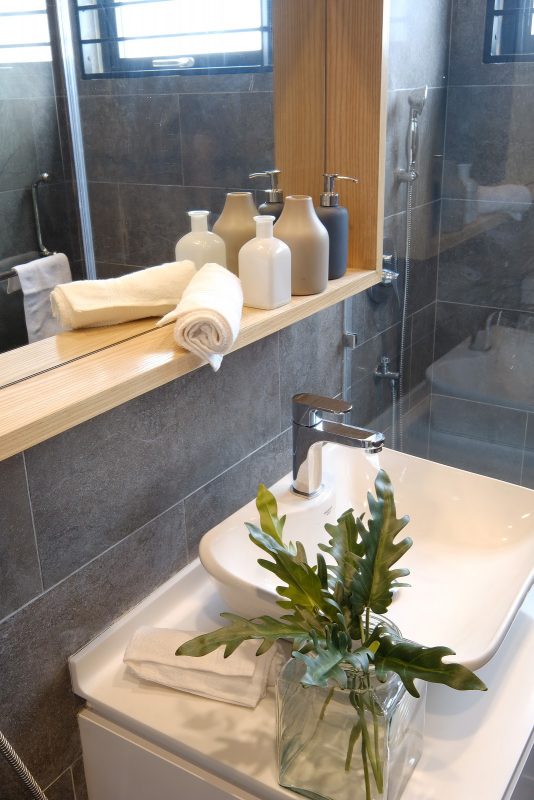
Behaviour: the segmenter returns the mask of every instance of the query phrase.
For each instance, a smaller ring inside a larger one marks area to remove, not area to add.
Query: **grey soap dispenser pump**
[[[320,197],[320,206],[316,208],[316,212],[321,222],[326,228],[329,235],[330,246],[329,253],[329,280],[340,278],[346,273],[348,256],[349,220],[348,210],[344,207],[339,206],[339,195],[335,190],[335,180],[348,180],[358,184],[358,179],[331,173],[324,173],[324,190]]]
[[[278,179],[281,170],[273,169],[262,172],[251,173],[249,176],[250,179],[261,177],[269,177],[271,185],[270,189],[264,190],[267,195],[267,199],[264,203],[260,205],[258,210],[261,215],[267,215],[274,216],[277,221],[283,209],[284,195],[283,191],[279,188]]]

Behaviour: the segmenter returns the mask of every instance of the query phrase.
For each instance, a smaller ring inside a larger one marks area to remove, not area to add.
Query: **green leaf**
[[[311,566],[298,555],[298,548],[295,554],[268,534],[251,524],[246,523],[251,540],[272,557],[273,561],[258,559],[259,565],[271,572],[285,584],[277,587],[277,593],[284,599],[277,602],[281,607],[291,609],[301,607],[315,612],[320,611],[326,614],[330,618],[338,611],[333,607],[322,587],[321,580],[315,568]]]
[[[279,638],[294,639],[300,637],[310,638],[308,631],[295,622],[289,623],[267,616],[263,616],[252,620],[248,620],[232,613],[222,613],[221,617],[230,620],[230,624],[209,633],[203,634],[182,644],[176,651],[176,655],[203,656],[223,645],[225,646],[224,658],[230,656],[240,644],[251,639],[260,639],[262,642],[255,655],[261,655],[269,649]]]
[[[379,642],[374,657],[374,661],[378,676],[383,677],[386,672],[392,671],[398,674],[409,693],[416,697],[420,697],[414,684],[414,679],[418,678],[428,682],[443,684],[458,690],[487,690],[485,684],[472,672],[462,665],[455,663],[442,663],[443,656],[454,655],[454,651],[447,647],[427,647],[396,636],[381,625],[377,625],[370,639],[366,644],[372,648],[373,643]]]
[[[397,544],[393,541],[409,521],[409,517],[397,518],[392,486],[389,478],[384,470],[380,470],[375,481],[376,499],[369,493],[368,500],[371,517],[367,529],[361,518],[354,521],[361,537],[364,554],[358,563],[357,570],[352,578],[351,591],[352,613],[358,616],[362,615],[365,609],[370,608],[374,613],[382,614],[386,612],[392,600],[392,589],[405,584],[400,584],[397,579],[409,574],[409,569],[390,569],[406,552],[412,545],[412,541],[408,536]]]
[[[259,484],[256,500],[256,505],[260,515],[260,528],[266,533],[276,540],[278,544],[283,545],[283,530],[286,517],[279,518],[276,499],[272,493],[263,484]]]
[[[301,680],[302,685],[313,685],[325,688],[329,681],[334,681],[341,688],[347,688],[348,682],[348,671],[342,668],[341,664],[352,666],[355,672],[360,674],[369,672],[369,662],[372,658],[372,653],[364,646],[353,652],[350,651],[351,641],[346,633],[335,624],[325,626],[323,637],[319,637],[316,631],[311,631],[312,649],[312,654],[293,651],[293,656],[297,659],[303,661],[306,666],[306,671]]]
[[[333,583],[334,587],[338,582],[343,585],[345,592],[349,593],[352,579],[361,558],[364,554],[364,549],[362,543],[358,541],[358,530],[352,509],[348,509],[337,521],[337,525],[326,524],[325,529],[330,536],[329,545],[319,544],[319,548],[324,552],[329,553],[336,563],[327,567],[334,578]]]

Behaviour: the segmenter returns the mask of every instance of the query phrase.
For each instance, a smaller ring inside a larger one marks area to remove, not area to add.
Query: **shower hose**
[[[394,440],[394,445],[402,452],[404,451],[404,423],[406,382],[405,377],[408,306],[410,287],[413,214],[414,188],[414,182],[408,183],[406,214],[406,236],[404,288],[401,321],[401,331],[399,361],[398,417],[397,435]],[[393,398],[393,412],[395,415],[395,398]],[[399,442],[395,443],[397,436]]]
[[[27,768],[2,732],[0,730],[0,752],[12,767],[20,779],[30,792],[32,797],[36,800],[47,800],[47,797],[37,783]]]

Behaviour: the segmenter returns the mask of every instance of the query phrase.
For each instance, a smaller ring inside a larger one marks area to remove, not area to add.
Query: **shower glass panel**
[[[534,86],[534,64],[525,44],[532,32],[532,4],[509,3],[490,4],[484,0],[446,0],[430,4],[428,10],[400,1],[392,4],[386,176],[385,264],[400,274],[398,280],[353,299],[349,325],[358,335],[358,346],[346,354],[347,395],[353,400],[354,422],[387,432],[389,444],[418,456],[534,488]],[[496,7],[507,17],[508,44],[511,40],[512,8],[517,22],[515,60],[484,63],[486,33]],[[419,117],[419,145],[413,181],[398,171],[409,171],[413,86],[429,85],[426,103]],[[418,61],[409,56],[417,49]]]

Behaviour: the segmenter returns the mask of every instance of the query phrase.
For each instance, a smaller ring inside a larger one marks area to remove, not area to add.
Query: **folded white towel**
[[[526,186],[514,184],[506,184],[495,186],[483,186],[479,185],[477,188],[478,212],[481,214],[501,212],[509,214],[515,221],[521,221],[524,214],[528,211],[533,199],[530,190]]]
[[[215,263],[206,263],[193,277],[176,309],[165,316],[157,323],[158,328],[175,321],[174,338],[178,345],[207,360],[215,372],[219,369],[223,356],[231,349],[238,335],[243,305],[243,295],[239,279],[227,269]]]
[[[67,257],[61,253],[56,253],[50,256],[36,259],[27,263],[13,267],[18,277],[8,280],[8,293],[22,288],[26,326],[30,343],[55,335],[62,330],[61,326],[53,317],[50,305],[50,292],[59,284],[68,282],[72,280],[71,271]]]
[[[255,707],[265,694],[269,678],[274,682],[286,656],[277,644],[259,658],[255,654],[261,642],[255,641],[244,642],[229,658],[223,658],[224,646],[203,657],[176,656],[175,652],[180,645],[199,634],[198,633],[148,627],[144,626],[136,631],[125,651],[124,662],[140,678],[182,691],[217,700],[247,707]]]
[[[57,287],[50,296],[54,315],[65,328],[97,327],[116,324],[141,318],[160,316],[175,307],[188,283],[196,272],[193,262],[186,260],[148,268],[116,278],[101,280],[78,281]]]

